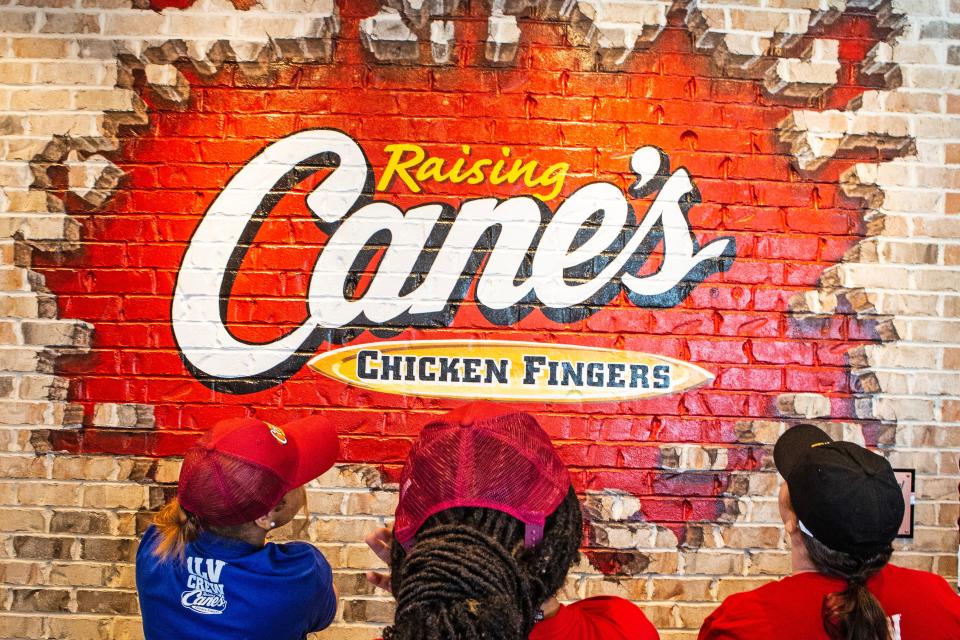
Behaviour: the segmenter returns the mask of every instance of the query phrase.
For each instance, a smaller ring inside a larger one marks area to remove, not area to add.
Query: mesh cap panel
[[[201,447],[193,447],[185,454],[178,485],[178,498],[183,507],[207,523],[218,526],[230,526],[252,521],[264,515],[277,505],[286,491],[284,483],[277,475],[266,469],[215,450]]]
[[[451,414],[425,426],[412,450],[401,477],[401,489],[394,534],[401,544],[408,545],[427,518],[440,511],[454,507],[485,507],[503,511],[530,525],[541,527],[564,498],[570,486],[569,472],[558,456],[548,436],[531,415],[519,412],[487,416],[474,413],[460,422],[447,422]]]

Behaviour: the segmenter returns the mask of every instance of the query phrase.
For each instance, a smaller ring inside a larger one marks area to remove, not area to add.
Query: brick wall
[[[264,391],[240,395],[202,385],[184,365],[171,332],[171,300],[179,266],[194,229],[231,176],[273,140],[310,127],[335,127],[359,142],[379,176],[392,143],[415,143],[438,157],[453,158],[465,144],[480,158],[502,153],[572,166],[561,196],[545,204],[554,211],[576,188],[597,180],[628,188],[630,153],[652,143],[692,175],[703,200],[688,211],[699,244],[727,236],[737,241],[734,260],[675,299],[633,302],[624,295],[570,319],[538,309],[517,322],[492,324],[467,297],[453,321],[424,327],[386,326],[376,336],[528,339],[634,349],[691,361],[717,375],[709,387],[650,400],[561,406],[523,405],[538,414],[572,468],[589,517],[583,558],[569,578],[568,599],[612,592],[638,601],[666,638],[688,638],[723,597],[787,573],[790,559],[777,515],[770,446],[790,423],[810,419],[841,436],[879,447],[895,466],[917,468],[916,536],[898,544],[897,563],[937,572],[956,583],[960,465],[960,6],[948,0],[727,3],[626,0],[463,2],[218,1],[133,3],[121,0],[25,0],[0,6],[0,530],[0,638],[139,638],[131,559],[148,514],[173,493],[179,454],[213,419],[248,413],[281,422],[321,408],[344,424],[344,462],[310,487],[310,520],[297,520],[278,536],[307,537],[323,549],[335,570],[343,605],[329,638],[372,638],[391,615],[391,601],[366,587],[362,574],[374,562],[359,540],[393,513],[397,468],[418,428],[451,402],[373,393],[330,381],[305,368]],[[251,341],[269,341],[303,321],[310,267],[326,237],[306,222],[302,188],[277,204],[239,267],[226,315],[232,332]],[[528,192],[524,186],[424,184],[421,194],[396,181],[375,196],[403,207]]]

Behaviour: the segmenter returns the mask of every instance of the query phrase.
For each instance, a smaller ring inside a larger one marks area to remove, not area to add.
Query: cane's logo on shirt
[[[187,582],[187,590],[182,593],[180,599],[182,606],[195,612],[207,615],[221,614],[226,609],[227,603],[224,591],[224,587],[220,582],[222,570],[227,563],[221,560],[189,556],[187,560],[188,577]]]

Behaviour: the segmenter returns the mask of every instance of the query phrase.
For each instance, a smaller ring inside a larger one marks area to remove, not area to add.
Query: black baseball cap
[[[778,471],[787,482],[793,507],[804,531],[831,549],[864,558],[886,551],[896,536],[902,522],[905,508],[902,492],[889,462],[881,456],[853,443],[833,440],[822,430],[812,424],[799,424],[788,429],[778,440],[774,449],[774,460]]]

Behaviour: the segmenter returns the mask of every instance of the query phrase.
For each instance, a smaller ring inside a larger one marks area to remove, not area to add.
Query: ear
[[[781,487],[778,499],[778,504],[781,517],[783,521],[786,533],[791,536],[799,532],[799,520],[793,508],[788,489],[785,481]]]
[[[784,524],[787,535],[793,535],[799,532],[799,521],[795,513],[791,508],[789,516],[784,518]]]
[[[273,511],[269,512],[269,513],[254,520],[254,524],[265,531],[269,532],[274,528]]]
[[[276,521],[278,512],[286,505],[286,496],[284,496],[277,505],[266,514],[254,520],[254,524],[268,532],[277,527]]]

